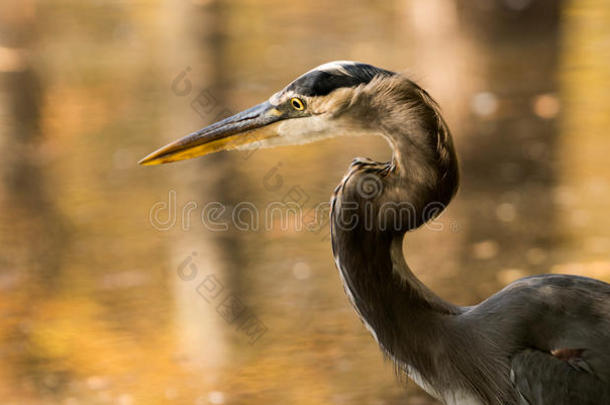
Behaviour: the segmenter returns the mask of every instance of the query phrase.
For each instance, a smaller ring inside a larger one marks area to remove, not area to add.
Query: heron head
[[[291,145],[315,141],[326,137],[347,134],[356,134],[365,128],[366,114],[362,114],[354,104],[354,96],[355,90],[371,82],[374,78],[392,76],[392,72],[363,63],[344,61],[338,61],[325,64],[317,67],[299,77],[264,102],[188,135],[159,149],[138,162],[144,165],[152,165],[171,162],[205,155],[222,150],[237,149],[250,149],[284,145]]]

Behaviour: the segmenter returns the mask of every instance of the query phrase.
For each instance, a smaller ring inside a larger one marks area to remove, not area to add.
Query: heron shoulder
[[[542,274],[519,279],[511,283],[479,304],[470,308],[475,313],[486,311],[490,312],[510,310],[513,306],[523,308],[516,311],[517,314],[531,314],[537,307],[543,307],[546,311],[559,310],[569,307],[571,312],[579,310],[586,311],[605,312],[606,317],[610,317],[610,284],[598,280],[580,276],[559,274]]]

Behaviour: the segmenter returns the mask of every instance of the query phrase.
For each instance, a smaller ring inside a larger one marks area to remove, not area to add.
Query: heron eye
[[[298,98],[291,98],[290,101],[291,106],[296,110],[300,111],[304,110],[305,106],[302,100]]]

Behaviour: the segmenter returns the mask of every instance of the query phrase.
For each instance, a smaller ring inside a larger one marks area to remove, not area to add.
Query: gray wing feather
[[[585,360],[580,360],[580,367],[557,358],[548,353],[536,350],[526,349],[513,356],[511,363],[511,378],[515,387],[521,396],[521,405],[610,405],[610,382],[606,381],[595,372]],[[605,364],[606,369],[610,364]]]

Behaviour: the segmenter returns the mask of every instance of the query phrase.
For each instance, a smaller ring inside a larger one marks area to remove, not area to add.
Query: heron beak
[[[267,101],[227,118],[188,135],[157,150],[138,162],[142,165],[154,165],[187,159],[205,155],[224,150],[229,150],[247,146],[268,138],[278,136],[274,123],[283,119],[283,114]]]

